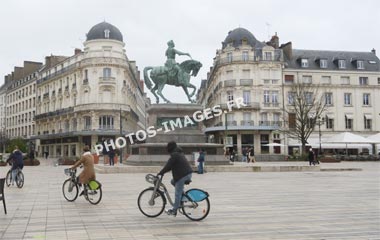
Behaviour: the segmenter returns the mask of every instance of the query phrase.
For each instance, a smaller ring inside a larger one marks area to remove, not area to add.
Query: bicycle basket
[[[187,196],[189,196],[190,197],[192,201],[197,202],[199,202],[209,197],[209,194],[206,192],[200,189],[191,189],[186,192]]]
[[[64,170],[65,175],[72,176],[70,175],[75,174],[76,170],[74,169],[66,168],[68,169],[64,169]]]
[[[88,187],[92,190],[96,190],[99,189],[101,185],[100,184],[100,183],[94,180],[91,180],[88,185],[90,186]]]

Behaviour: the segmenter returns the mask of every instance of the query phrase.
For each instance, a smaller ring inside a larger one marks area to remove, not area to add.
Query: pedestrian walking
[[[204,169],[205,155],[204,149],[201,149],[199,152],[199,156],[197,161],[198,163],[198,174],[202,174],[204,173]]]

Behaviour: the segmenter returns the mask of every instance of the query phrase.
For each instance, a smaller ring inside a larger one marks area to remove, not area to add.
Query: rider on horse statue
[[[165,67],[167,68],[167,72],[169,81],[177,79],[176,76],[179,72],[180,74],[180,66],[176,63],[175,58],[176,54],[181,55],[185,55],[191,57],[189,53],[184,53],[175,49],[175,45],[173,41],[174,40],[171,40],[167,42],[168,48],[165,54],[167,58],[167,60],[165,63]],[[179,83],[175,85],[179,86],[181,84]],[[180,76],[178,79],[182,79]]]

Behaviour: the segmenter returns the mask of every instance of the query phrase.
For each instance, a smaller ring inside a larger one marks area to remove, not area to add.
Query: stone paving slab
[[[90,204],[82,197],[71,203],[63,198],[61,190],[62,184],[66,177],[63,173],[64,166],[55,167],[49,163],[44,166],[24,168],[26,182],[22,189],[11,187],[5,189],[8,214],[5,215],[0,203],[0,239],[154,239],[293,239],[351,239],[355,240],[366,239],[380,239],[380,162],[349,163],[344,162],[331,165],[328,168],[361,168],[363,171],[305,172],[210,172],[203,175],[194,174],[191,186],[205,189],[210,193],[211,209],[210,215],[203,222],[191,222],[180,214],[175,218],[163,214],[157,218],[147,218],[139,212],[136,201],[139,193],[149,185],[144,178],[144,173],[113,174],[98,174],[97,178],[103,185],[103,198],[100,204],[96,206]],[[0,171],[0,177],[4,177],[8,168],[2,167]],[[165,184],[169,184],[170,175],[164,177]],[[168,189],[173,195],[173,188]],[[326,167],[322,163],[321,168]]]

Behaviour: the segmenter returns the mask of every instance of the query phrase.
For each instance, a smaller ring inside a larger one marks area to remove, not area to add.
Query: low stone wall
[[[169,158],[169,155],[131,155],[124,164],[128,165],[139,166],[162,166],[166,163]],[[229,161],[222,155],[206,155],[205,160],[205,164],[210,165],[228,165]],[[191,165],[195,165],[195,160],[193,156],[194,155],[185,155],[185,156],[190,163]]]

